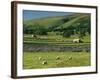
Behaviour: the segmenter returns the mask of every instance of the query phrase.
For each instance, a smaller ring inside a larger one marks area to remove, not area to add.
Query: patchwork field
[[[72,13],[74,14],[67,15],[65,14],[61,16],[62,15],[54,16],[41,16],[35,19],[25,20],[24,19],[23,26],[23,49],[24,53],[23,58],[23,68],[26,69],[46,68],[50,68],[67,67],[73,67],[90,66],[91,64],[91,52],[90,54],[91,46],[91,18],[90,14],[86,13]],[[45,13],[47,14],[49,12],[44,12],[45,15]],[[51,12],[53,13],[51,14],[57,14],[55,13]]]
[[[24,52],[24,55],[23,64],[24,62],[23,67],[24,69],[28,69],[43,68],[49,68],[64,67],[74,67],[81,66],[79,67],[84,66],[90,66],[91,65],[90,62],[90,53],[88,52]],[[48,62],[45,64],[43,64],[44,61]],[[58,59],[56,58],[59,57]]]

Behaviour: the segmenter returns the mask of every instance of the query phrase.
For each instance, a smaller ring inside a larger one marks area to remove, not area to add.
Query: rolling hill
[[[53,31],[57,31],[61,32],[68,31],[68,30],[74,32],[82,34],[80,33],[84,34],[82,33],[86,34],[84,33],[89,33],[90,34],[91,33],[90,29],[91,31],[90,18],[90,14],[86,13],[74,13],[74,14],[67,16],[69,15],[60,16],[46,17],[38,19],[33,20],[35,19],[33,19],[24,21],[23,24],[24,22],[24,31],[28,32],[26,31],[31,30],[32,32],[32,30],[37,28],[38,26],[42,27],[40,28],[41,30],[43,26],[43,29],[47,29],[45,31],[49,32]]]

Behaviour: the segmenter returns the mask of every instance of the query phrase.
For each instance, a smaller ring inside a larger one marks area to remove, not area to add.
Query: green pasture
[[[90,62],[90,53],[88,52],[24,52],[23,55],[24,53],[23,60],[23,68],[25,69],[29,69],[44,68],[55,68],[58,67],[56,68],[61,67],[77,67],[86,66],[90,66],[91,65]],[[42,65],[43,61],[47,61],[47,64],[43,64]],[[61,58],[57,60],[56,57],[58,56]],[[39,57],[41,57],[41,60],[39,60]],[[71,56],[71,60],[70,58]]]
[[[33,34],[27,34],[29,35],[25,34],[24,33],[24,37],[23,40],[24,38],[24,43],[46,43],[50,44],[48,43],[53,44],[51,43],[56,44],[57,44],[57,43],[66,45],[69,44],[67,45],[76,44],[77,46],[77,43],[73,43],[72,44],[73,39],[77,39],[78,37],[79,36],[74,36],[67,38],[61,36],[63,35],[57,35],[53,32],[52,32],[47,35],[37,35],[37,38],[33,38],[32,35]],[[78,43],[79,44],[90,44],[90,35],[86,35],[88,36],[84,36],[82,40],[83,40],[83,43]]]

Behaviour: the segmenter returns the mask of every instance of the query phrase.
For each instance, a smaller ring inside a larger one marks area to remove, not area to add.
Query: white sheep
[[[73,39],[73,43],[83,43],[83,41],[81,39],[77,38],[78,39]]]
[[[69,57],[68,60],[72,60],[72,57]]]
[[[47,61],[46,60],[42,62],[43,65],[47,64]]]
[[[59,60],[61,58],[58,56],[57,55],[56,60]]]
[[[31,37],[33,38],[34,36],[32,33]]]
[[[80,39],[73,39],[74,44],[75,43],[79,43]]]
[[[39,60],[43,59],[41,58],[43,57],[39,57]]]

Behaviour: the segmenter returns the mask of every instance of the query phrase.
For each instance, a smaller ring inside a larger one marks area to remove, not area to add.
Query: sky
[[[60,12],[46,11],[41,11],[27,10],[23,10],[23,19],[26,20],[32,19],[36,19],[44,17],[58,16],[69,15],[74,13],[68,12]]]

